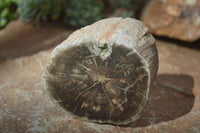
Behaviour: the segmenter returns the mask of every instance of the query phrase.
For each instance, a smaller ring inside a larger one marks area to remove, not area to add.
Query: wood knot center
[[[111,79],[109,78],[108,78],[103,75],[99,75],[98,77],[98,81],[102,83],[104,83],[109,80]]]

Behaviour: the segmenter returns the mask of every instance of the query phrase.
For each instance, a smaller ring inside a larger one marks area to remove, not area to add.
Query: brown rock
[[[72,31],[66,29],[62,27],[55,23],[50,23],[43,25],[36,24],[34,25],[30,23],[28,24],[24,23],[21,19],[17,19],[19,20],[13,21],[7,25],[4,29],[0,30],[0,61],[3,60],[10,59],[29,54],[32,54],[38,51],[50,48],[55,46],[61,42],[61,40],[64,40]]]
[[[200,38],[200,0],[152,0],[152,1],[148,3],[145,9],[142,14],[141,19],[149,28],[150,32],[151,32],[157,35],[166,36],[172,38],[174,38],[186,41],[194,41]]]
[[[90,123],[71,118],[66,115],[65,111],[61,108],[54,105],[42,88],[41,78],[49,59],[50,54],[52,50],[45,51],[3,62],[0,62],[0,133],[40,133],[44,132],[51,133],[61,133],[65,132],[70,133],[119,133],[123,132],[130,133],[164,133],[162,132],[171,133],[200,133],[200,61],[200,53],[199,49],[194,49],[188,48],[178,45],[157,40],[157,45],[160,63],[159,64],[158,79],[156,85],[149,91],[149,100],[145,109],[141,117],[136,122],[125,127],[114,126],[103,124]],[[24,47],[30,48],[27,46],[21,46],[17,48],[24,50]],[[46,40],[51,42],[51,38]],[[29,43],[29,40],[23,43]],[[21,51],[15,54],[20,54]],[[12,43],[19,43],[17,42],[11,42]],[[45,33],[48,34],[47,30]],[[200,43],[195,43],[199,45]],[[182,91],[177,91],[178,89]]]
[[[145,109],[140,119],[127,127],[114,126],[103,124],[90,123],[71,118],[66,115],[65,111],[61,108],[54,105],[43,90],[41,82],[41,77],[47,63],[51,50],[45,51],[29,56],[19,58],[1,63],[0,64],[0,132],[5,133],[9,132],[18,133],[33,133],[37,132],[40,133],[44,132],[51,133],[60,133],[64,132],[71,133],[119,133],[123,132],[130,133],[143,133],[147,132],[152,133],[196,133],[200,132],[200,66],[200,51],[186,48],[175,44],[163,42],[158,40],[157,44],[159,55],[160,64],[157,84],[149,91],[149,100]],[[180,89],[187,90],[186,93],[191,94],[193,93],[193,97],[159,85],[161,84],[169,84]]]

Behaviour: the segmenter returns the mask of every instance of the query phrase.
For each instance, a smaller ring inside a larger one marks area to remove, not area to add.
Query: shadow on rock
[[[192,77],[188,75],[182,75],[160,74],[162,75],[158,75],[155,85],[150,89],[149,95],[149,99],[145,109],[144,109],[143,113],[139,119],[135,122],[128,125],[126,126],[131,127],[143,127],[151,125],[162,122],[173,120],[182,116],[189,112],[192,108],[194,104],[194,98],[195,98],[193,93],[192,90],[194,86],[194,81]]]

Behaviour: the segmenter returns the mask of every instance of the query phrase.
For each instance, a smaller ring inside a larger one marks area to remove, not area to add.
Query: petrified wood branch
[[[76,31],[66,40],[55,48],[51,55],[49,63],[43,77],[43,83],[45,88],[53,99],[68,112],[74,116],[83,120],[101,123],[109,123],[118,125],[123,124],[127,124],[137,119],[143,109],[148,98],[148,92],[156,76],[158,68],[158,56],[155,44],[155,40],[149,32],[147,27],[141,22],[137,20],[129,18],[124,19],[122,18],[108,18],[100,21]]]

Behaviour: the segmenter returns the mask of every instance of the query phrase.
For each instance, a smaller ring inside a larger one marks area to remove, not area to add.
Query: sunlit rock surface
[[[200,37],[200,0],[151,0],[147,5],[141,16],[141,20],[149,27],[150,32],[154,33],[156,35],[166,36],[172,38],[178,39],[186,41],[194,41],[199,39]]]

